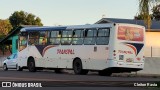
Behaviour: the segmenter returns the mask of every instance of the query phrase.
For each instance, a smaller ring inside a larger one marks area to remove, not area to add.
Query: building
[[[160,40],[158,40],[160,37],[160,21],[154,21],[156,20],[152,21],[151,29],[146,29],[146,41],[145,56],[148,57],[160,57]],[[143,20],[127,19],[110,18],[109,18],[102,18],[102,19],[96,22],[96,24],[109,23],[127,23],[141,25],[146,27]]]
[[[22,25],[24,26],[20,26],[10,32],[7,36],[0,40],[0,48],[1,46],[0,51],[0,56],[3,55],[7,56],[13,53],[17,53],[18,49],[18,35],[21,29],[22,28],[27,27],[31,27],[36,26],[38,25],[31,25],[33,26],[29,25]]]
[[[19,27],[13,30],[4,38],[0,40],[1,49],[0,50],[0,55],[7,55],[7,56],[11,54],[12,53],[16,53],[18,48],[18,34],[20,30],[22,27]]]

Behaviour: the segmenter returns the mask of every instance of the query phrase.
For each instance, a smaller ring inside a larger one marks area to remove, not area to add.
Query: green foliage
[[[150,9],[150,5],[152,1],[153,2],[156,0],[139,0],[139,12],[141,16],[142,14],[142,17],[144,21],[144,22],[148,29],[150,29],[151,25],[151,18],[149,13]]]
[[[139,20],[143,20],[144,19],[142,14],[138,14],[138,15],[134,17],[134,19]]]
[[[134,17],[134,19],[139,20],[144,20],[144,18],[142,14],[138,14],[138,15]],[[153,18],[152,14],[150,14],[151,20],[153,20]]]
[[[152,8],[152,14],[148,15],[151,17],[151,20],[155,20],[159,21],[160,19],[160,4],[155,6]],[[135,19],[140,20],[144,20],[145,19],[143,14],[138,14],[140,15],[135,16]]]
[[[154,20],[155,20],[159,21],[160,19],[160,5],[156,5],[158,6],[153,7],[152,12],[154,13],[152,15]]]
[[[9,20],[7,19],[5,20],[0,20],[0,38],[3,38],[5,36],[11,31],[12,27],[12,26]]]
[[[9,19],[11,23],[14,28],[19,26],[22,25],[34,25],[43,26],[43,25],[40,18],[38,17],[37,17],[31,13],[29,13],[22,11],[15,11],[9,18]]]
[[[139,15],[142,15],[137,17],[139,19],[143,19],[145,24],[149,30],[151,26],[151,23],[152,15],[150,15],[149,11],[150,13],[150,8],[153,8],[151,7],[155,5],[153,4],[157,4],[155,3],[160,2],[160,0],[139,0]]]

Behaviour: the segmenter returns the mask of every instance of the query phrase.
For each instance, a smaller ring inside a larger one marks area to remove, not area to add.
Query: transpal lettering
[[[128,51],[118,50],[118,53],[129,54],[134,54],[130,51]]]
[[[74,49],[57,49],[57,54],[75,54],[74,51]]]

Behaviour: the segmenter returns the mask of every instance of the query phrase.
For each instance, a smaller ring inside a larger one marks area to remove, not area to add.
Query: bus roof
[[[65,27],[53,27],[46,26],[42,27],[31,27],[23,28],[22,27],[21,32],[29,31],[27,32],[38,31],[43,31],[56,30],[65,30],[67,28]]]
[[[25,32],[28,31],[26,32],[39,31],[46,31],[55,30],[59,30],[72,29],[80,29],[93,28],[100,28],[104,27],[102,28],[107,27],[112,27],[110,26],[114,24],[112,23],[113,24],[109,23],[111,24],[93,24],[79,25],[65,26],[49,27],[51,26],[36,27],[29,27],[23,28],[22,27],[21,32]]]
[[[116,25],[117,24],[121,24],[123,23],[104,23],[106,24],[93,24],[79,25],[65,26],[54,26],[56,27],[50,26],[36,27],[26,27],[21,29],[21,32],[25,32],[28,31],[26,32],[39,31],[43,31],[58,30],[64,30],[68,29],[66,30],[75,29],[82,29],[97,28],[110,28],[115,24]],[[123,24],[130,25],[135,25],[133,24],[128,24],[124,23]]]

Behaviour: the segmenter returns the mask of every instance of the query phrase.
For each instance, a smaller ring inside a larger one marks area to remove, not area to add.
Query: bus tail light
[[[116,50],[113,51],[113,56],[116,56]]]
[[[143,61],[145,61],[145,56],[143,56]]]
[[[115,60],[116,58],[116,50],[113,50],[113,54]]]

